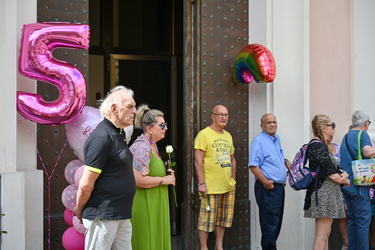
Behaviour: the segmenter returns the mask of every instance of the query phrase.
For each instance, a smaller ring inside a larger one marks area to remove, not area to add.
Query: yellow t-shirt
[[[205,151],[205,155],[203,160],[204,178],[208,194],[218,194],[225,193],[233,189],[236,183],[236,181],[232,178],[231,163],[231,156],[234,152],[232,137],[225,129],[223,134],[220,134],[214,131],[209,127],[207,127],[200,131],[196,137],[194,143],[194,148]]]

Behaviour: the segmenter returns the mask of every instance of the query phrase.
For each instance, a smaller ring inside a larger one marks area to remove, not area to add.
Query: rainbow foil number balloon
[[[269,82],[273,82],[275,78],[276,74],[276,67],[274,59],[272,53],[265,47],[259,44],[250,44],[243,48],[239,53],[236,58],[234,67],[233,72],[233,78],[236,84],[241,85],[245,85],[250,83],[254,80],[259,83]]]
[[[32,79],[45,82],[54,85],[59,91],[59,97],[55,100],[50,102],[44,101],[40,95],[33,93],[28,93],[21,91],[17,91],[17,111],[24,117],[30,120],[41,124],[52,125],[59,125],[68,123],[73,120],[80,114],[86,103],[86,83],[83,75],[78,68],[63,61],[59,61],[53,57],[53,49],[58,48],[89,49],[89,25],[62,23],[36,23],[29,24],[23,26],[19,63],[19,70],[21,74]]]

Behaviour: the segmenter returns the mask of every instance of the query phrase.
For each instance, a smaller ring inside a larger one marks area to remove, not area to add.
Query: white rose
[[[166,153],[170,154],[171,153],[173,152],[173,147],[171,145],[167,145],[169,146],[166,146]]]

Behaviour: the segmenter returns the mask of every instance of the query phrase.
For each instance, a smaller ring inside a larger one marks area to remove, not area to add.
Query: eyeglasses
[[[221,113],[217,114],[218,113],[212,113],[212,115],[216,115],[222,118],[226,118],[230,115],[229,114],[225,114]]]
[[[162,130],[163,130],[168,127],[167,124],[168,123],[163,123],[157,126],[160,126]]]
[[[371,121],[370,120],[366,120],[368,121],[368,125],[372,124],[371,123]]]
[[[327,124],[324,126],[332,126],[333,129],[337,128],[336,127],[336,126],[335,122],[330,123],[332,124]]]

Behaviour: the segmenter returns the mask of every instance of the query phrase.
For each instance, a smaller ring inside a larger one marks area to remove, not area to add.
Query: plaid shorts
[[[208,194],[205,196],[200,196],[201,203],[199,216],[198,221],[198,230],[206,232],[213,232],[215,229],[215,225],[227,228],[231,227],[233,218],[234,209],[235,193],[235,189],[226,193],[220,194]]]

